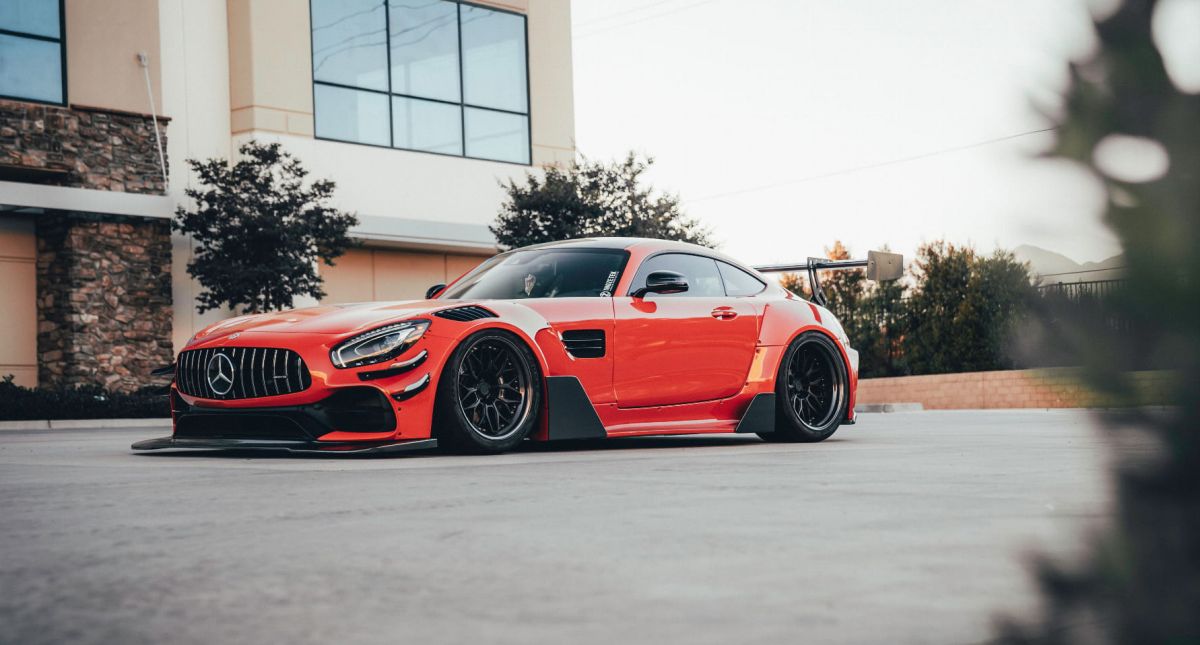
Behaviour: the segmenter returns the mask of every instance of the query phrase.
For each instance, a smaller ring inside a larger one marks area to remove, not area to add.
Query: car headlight
[[[332,364],[338,368],[348,368],[376,364],[399,356],[420,339],[431,323],[426,320],[417,320],[398,323],[375,329],[345,341],[334,348],[330,353]]]

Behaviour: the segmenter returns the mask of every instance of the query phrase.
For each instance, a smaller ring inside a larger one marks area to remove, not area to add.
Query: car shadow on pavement
[[[545,453],[591,451],[633,450],[747,446],[768,444],[754,435],[719,434],[715,435],[677,435],[541,442],[527,441],[511,453]],[[133,453],[139,457],[168,458],[203,457],[225,459],[386,459],[452,456],[469,456],[446,449],[438,448],[397,454],[293,453],[281,450],[170,450]],[[838,438],[831,438],[822,443],[838,442]]]

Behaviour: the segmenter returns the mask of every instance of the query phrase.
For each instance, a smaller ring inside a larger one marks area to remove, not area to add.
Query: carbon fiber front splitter
[[[396,454],[437,448],[437,439],[426,439],[406,441],[366,442],[317,442],[243,439],[201,438],[186,438],[162,437],[133,443],[131,449],[140,451],[161,450],[235,450],[280,451],[296,454],[320,454],[329,455],[340,454],[363,455]]]

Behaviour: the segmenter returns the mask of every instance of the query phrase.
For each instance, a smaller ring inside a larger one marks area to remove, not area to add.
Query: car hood
[[[444,302],[426,300],[417,301],[381,302],[321,306],[271,313],[242,316],[226,320],[206,328],[195,336],[194,341],[211,340],[242,332],[302,333],[338,335],[351,334],[363,331],[395,321],[424,316],[438,310],[476,303],[464,301]]]

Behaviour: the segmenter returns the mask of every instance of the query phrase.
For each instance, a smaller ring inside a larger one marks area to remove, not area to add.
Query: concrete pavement
[[[817,643],[959,643],[987,641],[997,612],[1028,612],[1037,605],[1024,556],[1039,549],[1067,555],[1078,548],[1080,534],[1108,516],[1107,447],[1087,412],[1061,411],[926,412],[868,415],[820,445],[777,445],[742,436],[627,439],[580,448],[540,448],[494,457],[429,455],[384,459],[342,459],[203,454],[131,454],[128,445],[154,431],[5,432],[0,446],[0,643],[396,643]]]

